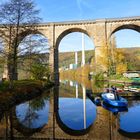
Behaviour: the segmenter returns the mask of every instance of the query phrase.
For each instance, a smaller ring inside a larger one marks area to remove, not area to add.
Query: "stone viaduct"
[[[100,54],[100,49],[103,45],[103,43],[105,43],[109,42],[111,35],[120,30],[125,29],[130,29],[140,32],[140,16],[138,17],[119,18],[113,19],[105,19],[95,20],[81,21],[63,22],[47,23],[34,25],[35,30],[32,30],[32,27],[28,26],[28,28],[24,28],[24,30],[21,30],[21,37],[20,35],[21,40],[28,35],[33,34],[40,34],[45,36],[48,40],[50,48],[50,56],[49,60],[51,68],[54,78],[55,82],[57,83],[59,79],[58,60],[59,62],[58,55],[58,51],[59,45],[62,39],[68,34],[74,32],[81,32],[87,34],[91,39],[92,40],[95,47],[95,59],[97,64],[98,62],[98,56],[102,54]],[[0,27],[0,31],[5,31],[5,29]],[[4,36],[1,37],[5,38]]]

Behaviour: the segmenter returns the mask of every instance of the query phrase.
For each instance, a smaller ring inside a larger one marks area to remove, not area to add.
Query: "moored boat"
[[[116,107],[127,107],[128,103],[126,99],[122,97],[117,95],[118,94],[110,93],[102,93],[101,97],[102,97],[103,102],[109,105]]]
[[[128,111],[127,105],[126,107],[116,107],[108,105],[104,103],[102,103],[102,107],[106,109],[107,110],[111,111],[113,114],[118,114],[120,112],[124,112]]]

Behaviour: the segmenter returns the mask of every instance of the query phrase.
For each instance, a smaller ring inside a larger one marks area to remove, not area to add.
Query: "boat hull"
[[[129,110],[128,109],[127,107],[116,107],[108,105],[104,103],[102,103],[102,107],[106,109],[107,110],[111,111],[112,113],[116,114],[120,112],[124,112],[125,110],[125,112]]]
[[[107,99],[107,95],[106,97],[107,93],[103,93],[101,96],[104,103],[115,107],[127,107],[128,103],[127,100],[119,96],[118,99],[114,100],[112,100],[108,98]]]

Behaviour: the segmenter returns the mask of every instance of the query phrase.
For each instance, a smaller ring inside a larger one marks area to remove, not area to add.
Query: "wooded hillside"
[[[130,48],[117,48],[123,50],[124,53],[125,51],[124,55],[125,54],[126,61],[128,65],[128,70],[140,70],[140,47],[134,47]],[[74,52],[62,52],[64,53],[60,53],[59,56],[59,67],[63,67],[64,66],[68,67],[69,65],[70,64],[75,63],[75,56]],[[86,59],[86,63],[90,63],[92,58],[93,60],[94,58],[94,50],[87,50],[86,52],[85,50]],[[82,54],[80,50],[78,53],[78,65],[82,64],[81,63]]]

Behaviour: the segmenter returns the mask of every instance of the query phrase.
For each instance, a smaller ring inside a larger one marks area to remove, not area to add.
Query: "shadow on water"
[[[121,129],[119,129],[118,132],[122,135],[126,137],[136,139],[140,139],[140,131],[138,132],[128,132]]]

